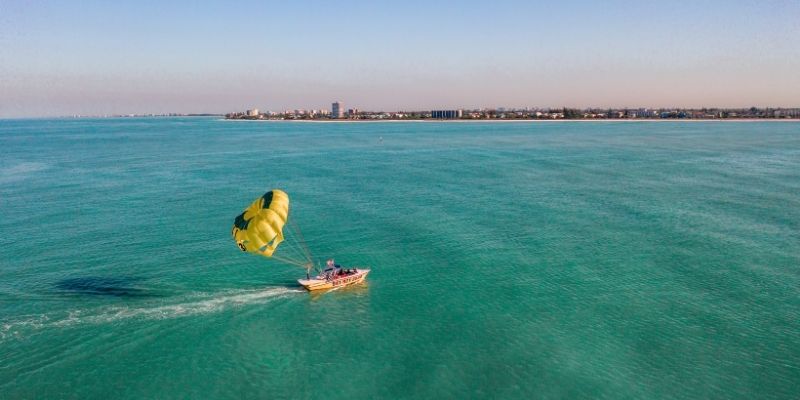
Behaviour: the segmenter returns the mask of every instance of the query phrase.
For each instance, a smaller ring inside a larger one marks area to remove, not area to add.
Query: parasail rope
[[[296,231],[302,250],[304,251],[309,262],[313,262],[313,257],[307,244],[298,226],[294,222],[293,220],[288,220],[291,226],[293,231]]]
[[[302,252],[296,245],[292,245],[290,241],[284,241],[285,247],[283,248],[282,255],[277,257],[279,257],[283,260],[290,260],[296,263],[300,263],[305,262],[304,259],[305,258]],[[272,257],[276,257],[274,253]]]
[[[288,259],[305,260],[306,258],[304,251],[300,247],[298,240],[295,233],[291,230],[289,225],[287,225],[284,230],[285,235],[286,235],[282,244],[282,250],[280,250],[284,258]]]
[[[292,265],[298,266],[303,268],[307,268],[307,264],[300,262],[287,258],[279,256],[274,255],[271,257],[279,261]]]
[[[296,232],[291,225],[287,221],[287,225],[285,227],[287,231],[291,233],[291,239],[292,237],[291,244],[293,249],[294,249],[300,254],[302,258],[305,258],[305,253],[300,246],[298,236]]]
[[[307,255],[304,249],[300,246],[299,241],[297,233],[290,229],[288,230],[293,234],[289,236],[283,241],[287,245],[286,249],[290,251],[294,252],[294,256],[300,259],[303,259],[309,262],[313,260],[308,259]]]
[[[282,243],[283,247],[284,248],[286,253],[292,252],[295,255],[302,255],[301,250],[297,244],[295,242],[294,238],[291,236],[286,235]]]
[[[308,269],[311,264],[313,268],[313,259],[310,258],[310,252],[300,244],[301,237],[297,230],[297,226],[290,224],[284,232],[290,235],[287,235],[282,243],[282,255],[273,254],[272,258],[285,263]]]

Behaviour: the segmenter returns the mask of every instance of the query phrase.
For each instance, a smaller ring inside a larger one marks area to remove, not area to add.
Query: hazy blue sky
[[[558,1],[360,2],[338,1],[300,2],[62,1],[0,1],[0,116],[167,112],[225,112],[253,107],[268,110],[329,107],[334,99],[362,109],[397,109],[442,107],[531,106],[800,106],[800,1]]]

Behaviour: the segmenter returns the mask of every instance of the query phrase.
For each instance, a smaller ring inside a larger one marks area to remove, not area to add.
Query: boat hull
[[[351,275],[339,277],[331,280],[321,279],[313,278],[315,279],[301,279],[297,281],[306,289],[310,291],[324,290],[362,283],[371,270],[369,269],[357,269],[356,273]]]

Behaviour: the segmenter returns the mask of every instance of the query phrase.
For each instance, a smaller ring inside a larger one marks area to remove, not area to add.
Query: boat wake
[[[0,341],[20,336],[27,332],[89,324],[106,324],[138,319],[149,320],[171,319],[220,312],[233,308],[265,303],[295,294],[305,293],[305,290],[285,287],[276,287],[262,290],[233,290],[220,293],[198,293],[182,297],[179,302],[147,302],[150,304],[137,307],[125,306],[107,306],[94,308],[71,310],[64,312],[25,316],[12,320],[0,320]]]

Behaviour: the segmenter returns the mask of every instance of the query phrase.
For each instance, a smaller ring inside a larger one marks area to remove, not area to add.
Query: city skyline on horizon
[[[235,8],[220,4],[138,2],[111,4],[89,1],[83,8],[46,1],[33,6],[20,2],[3,3],[0,15],[0,55],[5,61],[0,68],[0,117],[169,113],[223,113],[255,107],[271,110],[328,108],[337,98],[349,107],[377,110],[399,110],[551,107],[598,108],[693,108],[800,107],[800,29],[800,4],[787,1],[749,2],[735,4],[714,0],[700,5],[687,1],[673,2],[669,8],[650,3],[615,1],[598,6],[585,0],[552,3],[514,1],[490,4],[467,1],[455,5],[438,2],[410,2],[399,8],[386,4],[341,2],[334,5],[239,2]]]
[[[558,113],[566,110],[592,112],[623,112],[627,111],[636,112],[646,111],[651,113],[664,112],[693,111],[722,112],[729,112],[755,110],[759,112],[780,113],[791,112],[793,116],[800,114],[800,106],[759,107],[755,106],[735,107],[683,107],[679,106],[667,107],[575,107],[560,106],[556,107],[539,107],[535,106],[517,107],[494,106],[490,107],[446,107],[422,108],[387,109],[374,109],[355,106],[348,106],[343,102],[338,102],[340,106],[340,119],[352,111],[362,114],[391,114],[395,113],[416,114],[424,114],[436,111],[451,111],[495,113],[534,112],[538,111]],[[278,116],[286,114],[311,115],[319,116],[326,115],[335,115],[333,107],[322,107],[318,108],[306,107],[279,109],[264,109],[256,106],[249,108],[227,112],[223,111],[201,111],[175,112],[169,111],[159,112],[87,114],[44,115],[30,116],[8,117],[0,117],[0,119],[70,118],[142,117],[193,116],[208,116],[247,115],[251,112],[266,116]]]

